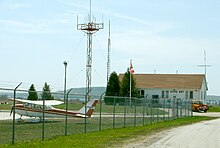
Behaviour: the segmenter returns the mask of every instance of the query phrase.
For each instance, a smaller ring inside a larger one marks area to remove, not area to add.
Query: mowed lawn
[[[209,106],[209,108],[208,112],[220,112],[220,106]]]
[[[182,125],[189,124],[203,120],[208,120],[213,118],[205,117],[191,117],[170,121],[160,122],[163,120],[162,115],[160,119],[156,116],[153,117],[154,122],[158,119],[160,123],[151,124],[152,119],[148,117],[145,117],[144,121],[147,125],[142,127],[143,121],[142,117],[137,116],[135,120],[136,127],[133,127],[134,122],[134,118],[127,116],[126,119],[126,128],[124,128],[124,118],[119,117],[114,119],[115,118],[103,118],[101,127],[103,131],[99,132],[99,118],[94,118],[88,119],[88,125],[87,134],[81,134],[84,133],[84,119],[68,119],[68,136],[59,136],[64,134],[64,119],[59,120],[46,121],[45,126],[45,138],[44,142],[41,141],[42,131],[42,123],[16,123],[15,129],[15,147],[57,147],[58,144],[60,148],[61,147],[111,147],[120,146],[125,141],[136,136],[146,136],[159,131],[169,128]],[[11,143],[12,131],[12,125],[11,121],[1,121],[0,124],[1,129],[0,136],[0,143],[4,144]],[[101,110],[105,115],[109,114],[111,115],[114,113],[123,115],[125,107],[123,106],[103,105]],[[143,106],[137,106],[136,108],[132,107],[128,107],[126,108],[128,116],[130,114],[134,114],[134,109],[137,114],[143,113]],[[144,110],[149,113],[163,115],[168,113],[164,110],[152,108],[148,108]],[[69,110],[76,110],[80,109],[84,105],[81,103],[69,103]],[[209,112],[220,112],[220,107],[211,106]],[[11,109],[11,105],[0,106],[1,109]],[[95,113],[96,114],[100,112],[100,104],[98,104],[96,108]],[[65,109],[65,105],[63,104],[55,107]],[[0,147],[11,147],[11,144],[7,145],[0,145]],[[115,129],[112,130],[114,125]],[[29,141],[31,142],[24,142]]]
[[[149,107],[143,110],[142,106],[126,106],[126,117],[124,116],[125,108],[124,106],[102,105],[101,110],[103,114],[100,121],[100,104],[98,104],[95,110],[95,117],[87,119],[86,127],[87,133],[99,131],[100,129],[103,130],[118,128],[138,126],[145,124],[149,124],[153,122],[157,122],[163,120],[170,120],[164,117],[167,113],[167,112],[163,110]],[[15,143],[18,143],[42,138],[42,123],[32,123],[26,119],[24,119],[28,121],[20,122],[15,122]],[[44,127],[45,139],[53,138],[64,134],[65,128],[65,117],[60,119],[46,119]],[[1,131],[0,134],[0,144],[8,144],[12,142],[12,120],[0,120],[0,127]],[[74,118],[68,117],[68,121],[67,132],[68,135],[85,133],[85,120],[82,118]],[[81,108],[84,104],[80,102],[69,103],[69,110],[77,110]],[[6,105],[1,105],[1,109],[11,110],[11,104]],[[151,117],[146,115],[143,117],[142,112],[144,111],[150,114],[154,114]],[[63,104],[55,107],[62,109],[65,109],[65,105]],[[138,115],[134,116],[134,114],[135,113]],[[162,116],[156,116],[160,114]],[[116,114],[116,116],[113,115]]]
[[[17,143],[12,146],[11,144],[5,145],[0,145],[0,147],[28,147],[26,148],[32,147],[30,148],[37,147],[90,147],[119,147],[130,139],[132,139],[136,138],[140,136],[148,136],[157,132],[175,127],[194,123],[199,122],[205,120],[207,120],[216,119],[212,117],[200,117],[196,116],[194,117],[190,117],[179,119],[150,124],[144,126],[132,127],[113,129],[104,130],[99,132],[93,132],[85,134],[77,134],[65,136],[58,136],[52,139],[48,139],[43,141],[39,140],[34,140],[27,142],[23,142]]]

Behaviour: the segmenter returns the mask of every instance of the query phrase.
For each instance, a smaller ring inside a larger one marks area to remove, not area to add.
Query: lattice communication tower
[[[78,16],[77,19],[77,30],[81,30],[87,34],[87,49],[86,56],[87,54],[86,69],[86,88],[87,88],[86,92],[87,96],[90,96],[91,92],[91,82],[92,66],[92,40],[93,34],[99,31],[99,30],[104,28],[104,24],[103,23],[99,23],[93,22],[92,17],[91,4],[91,0],[90,1],[90,10],[89,19],[88,23],[79,24],[78,21]]]

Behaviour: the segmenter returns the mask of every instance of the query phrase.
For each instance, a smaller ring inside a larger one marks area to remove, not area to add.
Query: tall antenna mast
[[[204,67],[204,72],[206,78],[207,72],[207,67],[210,67],[212,65],[207,65],[206,62],[206,50],[204,50],[204,64],[202,65],[197,65],[200,67]]]
[[[107,63],[107,82],[108,84],[110,73],[110,50],[111,46],[110,33],[110,19],[109,21],[109,30],[108,43],[108,55],[107,60],[108,58]]]
[[[92,22],[92,13],[91,4],[91,0],[90,1],[90,9],[89,18],[89,22]]]
[[[86,56],[87,54],[86,69],[86,92],[87,96],[90,96],[91,94],[91,81],[92,65],[92,38],[93,34],[99,31],[99,30],[104,28],[104,27],[103,23],[99,23],[93,22],[92,17],[91,0],[90,1],[90,7],[89,22],[87,23],[82,24],[78,24],[78,18],[77,21],[77,29],[82,31],[87,34],[87,51]]]

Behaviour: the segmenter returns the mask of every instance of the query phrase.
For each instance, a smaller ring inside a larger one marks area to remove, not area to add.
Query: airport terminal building
[[[138,90],[141,96],[146,97],[150,99],[165,98],[170,99],[175,98],[180,99],[184,99],[201,100],[206,103],[207,91],[208,90],[207,83],[206,79],[204,74],[133,74],[136,83],[136,87]],[[121,73],[119,77],[122,77]]]

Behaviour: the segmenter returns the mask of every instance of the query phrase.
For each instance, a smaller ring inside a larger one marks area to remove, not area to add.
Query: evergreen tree
[[[45,81],[45,84],[43,88],[43,91],[41,95],[42,99],[49,100],[54,100],[54,98],[51,93],[50,87]]]
[[[120,92],[120,86],[119,77],[116,72],[112,72],[109,78],[109,79],[106,90],[106,96],[118,96]],[[114,97],[105,97],[104,102],[105,100],[105,104],[113,104],[114,102]]]
[[[106,96],[118,96],[120,91],[120,87],[119,78],[116,72],[112,72],[109,78],[109,79],[106,90]]]
[[[124,75],[122,80],[121,87],[120,96],[127,97],[131,96],[130,95],[130,72],[129,68],[128,68],[126,73]],[[131,74],[131,95],[132,97],[136,97],[137,95],[136,86],[136,82],[135,82],[133,74]]]
[[[29,94],[27,99],[30,100],[37,100],[38,99],[38,95],[35,89],[34,84],[32,84],[29,89],[28,92]]]

